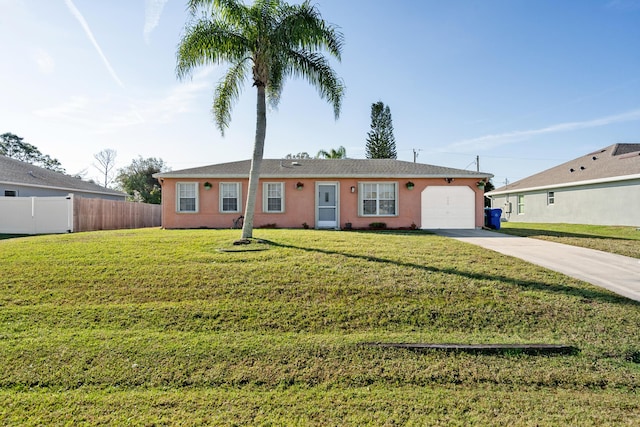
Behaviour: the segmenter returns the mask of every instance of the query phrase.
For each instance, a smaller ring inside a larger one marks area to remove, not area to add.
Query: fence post
[[[75,229],[75,218],[74,201],[74,197],[73,193],[69,193],[67,197],[68,203],[67,208],[68,216],[68,220],[67,224],[68,224],[69,233],[73,233]]]

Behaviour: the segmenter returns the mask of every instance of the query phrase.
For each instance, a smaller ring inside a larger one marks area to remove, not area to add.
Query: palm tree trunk
[[[266,108],[265,87],[259,84],[257,87],[257,117],[254,149],[249,178],[249,182],[247,198],[244,217],[244,222],[242,232],[242,239],[247,239],[252,238],[254,214],[255,212],[255,205],[259,183],[260,171],[263,156],[266,131]]]

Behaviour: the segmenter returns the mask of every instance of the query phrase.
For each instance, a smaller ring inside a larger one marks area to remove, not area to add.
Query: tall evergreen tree
[[[393,134],[393,125],[389,106],[385,106],[383,102],[380,101],[371,105],[371,130],[367,133],[366,156],[369,159],[396,159],[397,157],[395,138]]]

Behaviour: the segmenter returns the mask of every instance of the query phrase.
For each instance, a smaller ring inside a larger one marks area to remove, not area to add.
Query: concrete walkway
[[[573,246],[536,239],[512,236],[487,230],[429,230],[438,235],[452,238],[479,246],[533,263],[609,290],[618,294],[640,302],[640,260],[633,258],[580,247]]]

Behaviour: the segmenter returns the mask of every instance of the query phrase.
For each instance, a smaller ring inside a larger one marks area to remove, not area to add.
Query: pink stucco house
[[[373,223],[385,223],[388,228],[415,227],[425,229],[452,228],[476,228],[484,225],[483,183],[492,178],[491,174],[388,159],[317,159],[283,160],[263,159],[254,220],[254,226],[275,226],[281,228],[324,228],[328,229],[367,228]],[[164,228],[230,228],[235,220],[244,212],[251,161],[247,160],[155,174],[162,186],[162,220]]]

